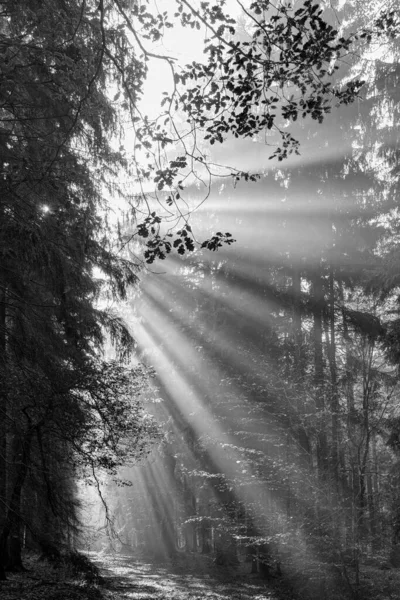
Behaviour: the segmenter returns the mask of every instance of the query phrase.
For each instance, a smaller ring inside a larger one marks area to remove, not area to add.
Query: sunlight
[[[0,158],[0,588],[10,600],[27,600],[33,593],[42,598],[120,598],[249,600],[299,598],[310,600],[377,599],[380,591],[394,597],[400,586],[400,366],[400,156],[397,126],[400,120],[399,14],[393,0],[362,2],[303,0],[59,0],[42,2],[4,0],[0,14],[1,129]]]
[[[291,450],[286,462],[280,454],[279,448],[285,445],[285,433],[271,413],[265,421],[262,405],[246,397],[249,392],[243,385],[241,375],[257,380],[264,369],[260,383],[262,396],[275,394],[271,367],[266,368],[265,356],[255,351],[236,348],[234,339],[221,329],[213,336],[212,347],[207,340],[214,330],[206,321],[199,321],[189,306],[194,301],[180,286],[179,279],[155,277],[146,279],[140,308],[141,322],[135,331],[138,344],[155,367],[162,397],[161,409],[165,419],[172,419],[173,440],[184,442],[182,452],[196,462],[196,451],[182,439],[182,427],[192,430],[206,452],[205,463],[212,467],[211,473],[220,474],[228,481],[237,500],[251,512],[254,527],[268,538],[281,531],[290,531],[290,518],[287,514],[286,497],[289,491],[295,503],[309,485],[316,486],[313,476],[304,471],[296,449]],[[159,460],[148,465],[145,497],[156,495],[158,504],[167,518],[173,519],[175,480]],[[225,306],[224,310],[239,310],[244,319],[253,320],[259,310],[256,326],[261,326],[265,309],[261,300],[244,289],[243,298],[248,304],[233,301],[239,294],[226,283],[211,292],[210,298],[220,297]],[[282,471],[282,478],[287,480],[278,494],[270,489],[262,474],[268,464],[268,469]],[[206,479],[211,496],[218,504],[221,500],[211,474]],[[305,539],[298,533],[298,542],[307,553]],[[218,406],[212,400],[214,389],[218,389]],[[237,424],[246,422],[245,430],[241,431]],[[210,286],[206,278],[199,289]],[[228,375],[227,366],[238,376]],[[220,364],[215,362],[217,355],[224,361]],[[267,507],[270,513],[268,517],[264,514]],[[175,305],[178,299],[180,308]]]

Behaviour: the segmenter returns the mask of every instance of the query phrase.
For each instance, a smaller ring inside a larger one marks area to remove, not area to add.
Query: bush
[[[99,568],[85,555],[79,552],[75,551],[70,551],[65,557],[66,565],[70,567],[75,575],[82,576],[86,582],[91,583],[95,583],[99,584],[103,583],[103,578],[101,577]]]

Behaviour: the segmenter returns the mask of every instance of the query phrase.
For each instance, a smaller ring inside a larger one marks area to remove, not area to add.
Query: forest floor
[[[221,567],[215,565],[210,557],[195,555],[194,559],[183,556],[169,562],[156,564],[141,562],[134,562],[131,558],[118,556],[107,557],[106,563],[95,562],[101,567],[106,580],[105,599],[110,600],[258,600],[282,600],[282,595],[278,591],[258,578],[238,575],[233,568]],[[285,597],[289,599],[287,593]]]
[[[56,567],[47,561],[40,561],[37,555],[29,554],[24,556],[24,561],[27,571],[20,573],[7,573],[8,580],[0,583],[0,600],[208,600],[298,600],[308,596],[296,593],[279,578],[267,581],[251,575],[241,573],[241,569],[216,566],[210,557],[201,555],[187,556],[183,555],[167,562],[151,563],[128,556],[89,553],[88,556],[99,569],[101,577],[92,577],[90,572],[85,574],[62,564]],[[373,569],[365,573],[365,581],[357,596],[361,600],[396,600],[400,598],[400,570],[385,571]],[[324,595],[325,598],[343,599],[353,596],[341,586],[337,593]]]
[[[268,584],[257,577],[237,575],[233,569],[215,566],[210,558],[197,555],[196,560],[189,560],[179,557],[175,560],[157,564],[138,561],[134,557],[117,555],[104,555],[90,552],[89,557],[100,570],[101,580],[88,581],[80,574],[74,574],[70,569],[60,566],[56,568],[46,561],[40,561],[38,556],[30,555],[23,557],[27,571],[20,573],[7,573],[7,581],[0,583],[0,600],[201,600],[291,600],[293,596],[286,590],[279,590],[279,582]]]

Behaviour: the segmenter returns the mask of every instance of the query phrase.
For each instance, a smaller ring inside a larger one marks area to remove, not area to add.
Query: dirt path
[[[138,562],[133,558],[126,556],[103,556],[92,554],[91,558],[101,570],[102,574],[105,578],[104,595],[109,600],[198,600],[202,599],[215,600],[280,600],[284,598],[289,600],[289,596],[274,586],[273,590],[260,580],[253,580],[248,576],[237,576],[233,570],[228,570],[214,566],[212,562],[200,556],[191,561],[183,559],[156,565],[143,562]]]
[[[199,555],[188,556],[183,555],[164,563],[155,564],[137,560],[133,557],[117,555],[103,555],[89,552],[89,558],[100,568],[102,580],[85,580],[82,576],[62,567],[55,568],[52,564],[40,561],[37,555],[24,556],[24,560],[27,570],[20,573],[8,573],[8,580],[0,583],[0,600],[201,600],[293,600],[293,596],[284,588],[282,583],[277,580],[268,584],[261,580],[255,579],[248,575],[240,575],[238,569],[229,569],[215,566],[210,557]]]

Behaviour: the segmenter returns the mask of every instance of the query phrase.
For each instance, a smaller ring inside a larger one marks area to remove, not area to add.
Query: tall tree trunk
[[[367,335],[364,334],[362,344],[362,367],[363,371],[362,376],[363,387],[362,394],[362,436],[359,448],[359,482],[358,521],[361,537],[367,533],[366,511],[367,507],[367,471],[370,453],[371,430],[370,423],[370,401],[374,388],[375,384],[371,376],[371,371],[374,346],[373,342],[368,339]]]
[[[329,300],[324,322],[327,351],[330,375],[330,389],[329,393],[330,401],[331,423],[331,447],[330,449],[331,471],[337,496],[339,492],[339,397],[337,379],[336,350],[335,309],[334,270],[330,265],[329,278]]]
[[[196,516],[196,498],[186,474],[183,481],[184,490],[183,488],[184,504],[184,519],[191,519]],[[186,550],[196,551],[196,526],[195,522],[189,522],[184,525],[185,546]]]
[[[367,501],[369,520],[369,530],[371,542],[371,546],[373,550],[376,549],[377,543],[377,525],[376,514],[375,499],[373,487],[373,456],[370,456],[368,464],[367,481]]]
[[[294,353],[294,361],[295,377],[300,380],[302,379],[304,367],[303,361],[302,342],[302,326],[301,303],[301,275],[299,267],[293,267],[292,272],[292,309],[293,331]]]
[[[331,451],[333,475],[337,488],[339,483],[339,438],[340,434],[339,409],[339,396],[337,378],[336,351],[335,330],[335,306],[334,273],[331,265],[329,279],[329,294],[330,292],[329,307],[330,335],[330,348],[329,357],[331,380],[331,396],[332,430],[332,453]]]
[[[0,530],[4,527],[7,511],[7,417],[7,397],[3,381],[1,376],[6,370],[6,291],[3,279],[0,272]],[[0,580],[5,580],[4,563],[5,558],[1,561],[2,550],[0,546]]]
[[[322,335],[323,319],[323,309],[324,299],[322,278],[320,273],[316,273],[313,278],[313,309],[314,315],[313,330],[314,352],[314,381],[316,388],[316,406],[318,418],[317,447],[317,456],[318,472],[321,479],[325,480],[327,476],[328,466],[327,440],[325,423],[324,376],[323,353]]]
[[[389,480],[391,493],[391,519],[392,533],[391,548],[390,561],[393,567],[400,568],[400,459],[392,466]]]
[[[346,415],[346,432],[349,443],[349,452],[347,469],[349,474],[347,478],[343,477],[343,482],[346,496],[347,512],[347,540],[350,546],[354,548],[358,548],[358,540],[359,536],[358,519],[359,514],[358,507],[360,491],[360,460],[357,436],[358,435],[359,423],[356,415],[354,390],[355,380],[355,361],[353,355],[352,344],[345,309],[345,299],[342,280],[339,278],[339,288],[340,300],[342,304],[342,316],[343,338],[345,345],[345,388],[347,408]],[[354,550],[357,561],[358,559],[358,550]]]
[[[203,513],[200,525],[201,545],[201,554],[208,554],[212,551],[211,544],[211,532],[210,519]],[[202,512],[204,512],[204,508],[203,510]]]
[[[292,270],[292,312],[293,332],[294,354],[294,380],[298,388],[298,398],[297,409],[299,421],[299,425],[297,429],[297,435],[298,441],[301,451],[301,462],[305,468],[310,468],[311,450],[310,442],[306,431],[301,421],[304,413],[304,407],[301,392],[304,381],[304,363],[302,331],[301,291],[301,274],[299,266],[294,266]]]
[[[378,530],[380,521],[380,491],[379,480],[380,476],[379,471],[380,468],[377,453],[376,437],[374,434],[372,441],[372,449],[371,472],[372,470],[371,479],[371,498],[373,502],[373,515],[369,515],[373,521],[373,531],[375,532],[375,536],[373,540],[373,546],[375,551],[378,551],[381,545],[381,539],[378,534]]]
[[[0,572],[3,576],[7,564],[8,558],[7,545],[10,534],[19,530],[20,516],[21,496],[23,487],[29,467],[32,438],[34,433],[30,423],[28,423],[27,430],[23,436],[21,441],[21,445],[18,458],[16,457],[15,477],[9,504],[6,516],[0,535],[0,563],[1,567]],[[14,557],[15,562],[20,562],[20,559]]]

